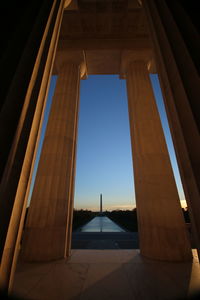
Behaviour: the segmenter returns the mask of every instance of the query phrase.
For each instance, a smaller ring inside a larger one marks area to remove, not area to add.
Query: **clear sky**
[[[135,205],[135,197],[130,136],[126,88],[126,80],[120,80],[118,75],[105,75],[101,76],[95,75],[91,75],[85,80],[81,80],[80,105],[78,140],[76,178],[74,207],[78,209],[85,209],[98,210],[100,193],[103,193],[103,209],[113,210],[114,209],[132,209]],[[157,75],[151,75],[151,79],[166,139],[180,198],[184,202],[185,197],[183,191],[177,165],[172,141],[165,111],[161,92]],[[43,138],[51,101],[56,81],[56,77],[52,77],[51,85],[47,105],[45,112],[44,124],[42,133]],[[42,140],[38,151],[41,151]]]

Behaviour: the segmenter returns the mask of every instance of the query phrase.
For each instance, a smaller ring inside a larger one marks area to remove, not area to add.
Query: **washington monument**
[[[102,214],[102,194],[100,194],[100,214]]]

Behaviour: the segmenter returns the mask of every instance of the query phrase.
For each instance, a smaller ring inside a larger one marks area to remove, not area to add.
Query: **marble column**
[[[71,186],[70,197],[71,197],[69,205],[69,215],[67,227],[66,246],[65,252],[65,256],[68,257],[71,255],[71,251],[72,233],[73,219],[74,203],[75,185],[76,167],[76,160],[77,144],[78,126],[78,115],[79,111],[77,111],[76,128],[76,132],[74,150],[74,154],[72,172],[72,177]],[[79,108],[79,105],[78,106]]]
[[[186,261],[192,258],[190,245],[184,221],[177,190],[164,137],[164,136],[151,85],[146,63],[141,60],[130,62],[127,67],[126,73],[128,97],[128,102],[132,148],[136,198],[138,217],[140,249],[143,256],[153,259],[168,261]]]
[[[2,255],[0,269],[0,288],[7,290],[12,288],[12,283],[20,247],[21,236],[23,228],[24,217],[26,208],[27,192],[33,160],[42,114],[52,70],[63,12],[65,3],[59,0],[54,0],[48,16],[46,25],[42,30],[43,34],[37,54],[32,72],[29,73],[30,77],[25,96],[24,103],[18,124],[15,129],[16,131],[15,135],[1,183],[0,189],[1,223],[1,243]],[[37,22],[44,21],[47,16],[41,14]],[[24,92],[21,86],[18,86],[19,94]],[[29,60],[33,61],[32,55],[29,55]],[[26,59],[27,59],[27,53],[23,52]],[[30,54],[30,43],[28,53]],[[36,29],[40,31],[40,26]]]
[[[143,0],[144,10],[148,20],[148,26],[154,49],[156,64],[163,94],[170,127],[175,148],[178,163],[183,186],[191,221],[191,232],[200,258],[200,167],[200,137],[199,133],[200,125],[200,116],[199,112],[200,108],[199,96],[200,92],[200,79],[198,70],[199,50],[200,44],[198,32],[190,18],[181,1],[171,1],[157,0],[151,1]],[[189,7],[193,5],[188,2]]]
[[[65,63],[60,68],[48,122],[44,140],[37,173],[27,220],[22,248],[22,255],[23,259],[31,261],[43,261],[64,258],[67,245],[68,228],[70,213],[70,204],[73,178],[74,151],[76,135],[76,124],[78,108],[80,73],[80,68],[79,64],[71,63]]]

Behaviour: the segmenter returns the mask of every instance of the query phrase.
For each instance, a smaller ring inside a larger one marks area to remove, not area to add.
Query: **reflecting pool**
[[[81,232],[125,232],[125,230],[124,230],[110,219],[108,217],[102,216],[98,216],[100,217],[96,217],[89,222],[80,229]]]

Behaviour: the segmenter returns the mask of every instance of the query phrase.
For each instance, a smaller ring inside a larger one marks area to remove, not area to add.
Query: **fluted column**
[[[186,261],[191,259],[191,251],[176,186],[165,141],[163,132],[152,89],[146,64],[143,60],[129,62],[126,71],[128,98],[128,102],[133,161],[136,198],[138,217],[140,248],[142,255],[154,259],[170,261]]]
[[[76,126],[75,135],[76,133],[75,140],[74,151],[74,155],[72,171],[72,176],[71,187],[70,196],[71,198],[69,204],[69,215],[67,227],[66,248],[65,251],[65,256],[67,257],[71,255],[71,249],[72,235],[73,219],[74,203],[75,185],[76,167],[76,163],[77,145],[78,125],[78,119],[79,109],[78,109],[77,113]],[[79,108],[79,104],[78,107]]]
[[[0,232],[0,249],[2,254],[0,268],[0,288],[7,290],[12,288],[12,283],[18,256],[26,206],[27,195],[29,186],[31,169],[40,125],[41,121],[43,108],[45,103],[57,45],[64,7],[68,4],[61,0],[50,1],[46,8],[42,3],[42,9],[34,22],[31,35],[21,57],[15,76],[15,84],[12,83],[2,114],[2,121],[4,125],[2,128],[7,126],[9,130],[13,128],[14,121],[10,129],[10,113],[15,102],[19,100],[20,107],[20,101],[24,102],[20,117],[17,125],[15,129],[16,130],[2,179],[0,189],[0,217],[1,221]],[[16,84],[21,82],[22,77],[25,81],[25,90],[22,84]],[[46,10],[49,4],[50,11]],[[37,47],[34,51],[31,48]]]
[[[143,0],[144,10],[148,20],[149,29],[153,44],[158,72],[173,140],[181,177],[191,221],[191,229],[199,257],[200,257],[200,170],[200,133],[200,116],[199,112],[200,108],[199,96],[200,92],[200,80],[198,66],[200,46],[199,34],[188,14],[184,9],[184,1]],[[188,2],[189,8],[193,4]]]
[[[46,131],[37,173],[29,211],[22,248],[22,255],[25,260],[34,261],[39,261],[63,258],[65,254],[68,232],[67,226],[69,222],[71,193],[73,180],[72,179],[74,159],[74,151],[76,135],[76,124],[78,108],[80,73],[80,68],[79,64],[67,62],[60,69]]]

